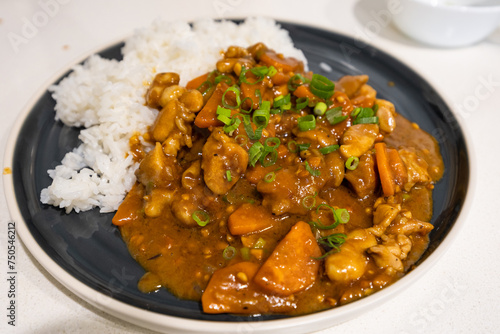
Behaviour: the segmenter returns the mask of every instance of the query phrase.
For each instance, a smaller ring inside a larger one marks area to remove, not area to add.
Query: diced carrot
[[[271,79],[272,83],[277,86],[283,85],[288,83],[290,77],[289,75],[282,72],[277,72]]]
[[[399,155],[396,149],[387,149],[387,153],[389,165],[393,174],[393,179],[397,185],[402,186],[407,182],[408,176],[406,168]]]
[[[244,235],[263,231],[272,227],[274,223],[274,220],[272,214],[268,212],[265,208],[259,205],[255,205],[250,203],[246,203],[242,205],[229,216],[228,223],[229,232],[234,235]]]
[[[142,192],[143,194],[142,188],[135,184],[129,192],[123,201],[120,205],[117,211],[112,219],[112,223],[117,226],[121,226],[126,224],[139,218],[139,212],[142,207]]]
[[[202,303],[203,311],[207,313],[250,313],[255,310],[255,304],[253,309],[249,309],[248,306],[256,303],[247,303],[248,299],[253,297],[251,282],[260,265],[250,262],[240,262],[216,271],[211,278],[202,296]]]
[[[207,73],[193,79],[187,83],[186,88],[187,89],[196,89],[202,85],[207,79],[210,72]]]
[[[217,108],[222,102],[222,97],[228,86],[225,82],[220,82],[216,87],[216,88],[212,95],[202,109],[197,115],[195,119],[194,124],[200,128],[207,128],[211,126],[219,126],[224,124],[217,119]]]
[[[314,94],[310,91],[309,87],[305,85],[302,85],[298,87],[297,88],[293,93],[297,98],[304,98],[306,97],[310,99],[314,99],[316,98]]]
[[[264,256],[264,249],[251,249],[250,252],[250,254],[256,258],[258,260],[262,260]]]
[[[310,227],[307,223],[300,221],[294,225],[290,231],[280,242],[276,247],[270,257],[266,260],[257,273],[254,278],[254,282],[267,291],[281,295],[289,295],[304,290],[314,283],[318,274],[320,262],[313,258],[321,256],[321,251],[312,232]]]
[[[269,50],[263,53],[260,59],[261,62],[268,66],[273,66],[277,69],[282,69],[283,72],[294,72],[303,70],[303,63],[300,61],[292,57],[281,57],[273,51]]]
[[[394,195],[395,191],[395,184],[391,169],[390,168],[388,157],[387,158],[386,143],[380,142],[375,144],[375,155],[377,163],[378,170],[384,196],[390,196]]]

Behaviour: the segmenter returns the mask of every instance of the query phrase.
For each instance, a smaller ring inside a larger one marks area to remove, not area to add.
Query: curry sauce
[[[403,276],[426,250],[431,225],[433,184],[443,175],[444,167],[436,140],[399,114],[389,101],[378,99],[366,76],[346,76],[335,82],[304,70],[302,62],[279,54],[260,43],[248,48],[230,47],[212,71],[181,87],[175,73],[158,73],[146,96],[146,104],[159,110],[157,119],[143,139],[132,138],[133,153],[140,164],[136,173],[138,181],[130,191],[113,219],[133,257],[147,272],[137,284],[142,292],[151,293],[163,287],[179,298],[201,301],[206,313],[267,314],[304,314],[349,303],[383,288]]]

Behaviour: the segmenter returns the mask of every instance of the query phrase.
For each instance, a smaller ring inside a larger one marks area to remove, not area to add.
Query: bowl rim
[[[446,11],[453,12],[469,13],[492,14],[496,14],[500,13],[500,3],[497,5],[475,5],[457,4],[449,3],[449,4],[434,0],[433,1],[427,0],[399,0],[401,5],[405,2],[409,2],[418,3],[426,7],[431,7]],[[393,1],[389,0],[387,1]]]
[[[399,280],[378,292],[346,305],[324,311],[282,319],[275,319],[256,322],[232,322],[189,319],[158,313],[137,307],[115,299],[86,285],[60,267],[39,245],[29,230],[23,218],[16,200],[13,173],[3,173],[4,191],[10,215],[15,224],[21,240],[31,254],[52,277],[77,296],[97,308],[126,322],[152,330],[179,333],[225,333],[247,331],[254,333],[273,333],[277,330],[285,329],[291,333],[299,333],[324,329],[349,320],[365,312],[375,306],[379,306],[416,281],[435,265],[438,260],[443,256],[457,237],[466,222],[473,201],[476,184],[476,164],[470,136],[464,122],[445,94],[434,84],[432,79],[387,50],[380,49],[395,58],[423,78],[429,85],[443,100],[456,118],[458,125],[464,136],[464,143],[469,159],[469,169],[467,193],[459,214],[452,227],[436,249],[418,266]],[[75,65],[83,61],[93,54],[100,52],[109,47],[124,41],[131,34],[126,34],[121,37],[94,48],[64,66],[46,81],[28,101],[10,131],[4,154],[4,170],[12,169],[16,143],[20,131],[32,108],[46,91],[48,87]],[[275,22],[309,27],[319,29],[355,39],[355,36],[323,26],[297,21],[293,22],[276,18]],[[245,18],[224,18],[224,20],[241,20]]]

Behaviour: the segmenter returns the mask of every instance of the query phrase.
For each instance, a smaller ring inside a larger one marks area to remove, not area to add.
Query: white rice
[[[73,210],[77,212],[99,207],[101,212],[111,212],[116,210],[128,191],[136,181],[134,173],[138,166],[129,154],[129,139],[135,132],[144,133],[157,116],[157,111],[144,106],[144,95],[155,74],[161,72],[179,72],[182,86],[193,78],[212,70],[222,51],[231,45],[247,47],[260,41],[280,53],[306,61],[302,52],[294,47],[287,31],[283,29],[273,20],[262,18],[250,18],[240,25],[227,21],[217,22],[208,19],[195,22],[192,27],[187,23],[156,20],[150,27],[138,30],[127,40],[122,50],[123,61],[104,59],[94,54],[82,65],[75,66],[72,73],[59,84],[49,88],[56,102],[56,119],[69,126],[84,127],[79,136],[82,144],[66,155],[59,166],[47,172],[53,180],[51,185],[41,191],[41,202],[63,208],[69,213]]]

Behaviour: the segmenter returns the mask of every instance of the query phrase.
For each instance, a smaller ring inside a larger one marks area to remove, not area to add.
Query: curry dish
[[[201,301],[204,313],[262,314],[304,314],[345,304],[371,294],[398,280],[417,262],[427,247],[431,225],[433,184],[442,176],[444,168],[438,145],[433,137],[397,113],[392,102],[378,98],[366,75],[346,76],[334,82],[321,75],[305,71],[302,61],[283,56],[260,43],[246,48],[229,46],[213,71],[192,80],[183,88],[176,73],[158,73],[145,96],[145,104],[160,111],[147,134],[137,134],[130,139],[131,151],[139,165],[136,182],[113,218],[132,256],[147,271],[138,283],[139,290],[148,293],[164,287],[180,298]]]

